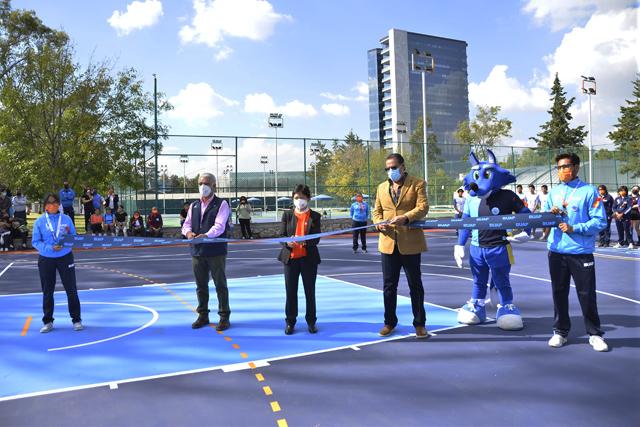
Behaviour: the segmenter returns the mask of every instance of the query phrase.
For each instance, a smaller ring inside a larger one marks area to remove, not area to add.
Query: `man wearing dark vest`
[[[191,244],[192,265],[197,286],[198,310],[199,317],[192,325],[193,330],[209,324],[209,274],[213,278],[218,300],[218,313],[220,318],[215,330],[222,331],[228,329],[230,325],[229,319],[230,313],[227,283],[225,269],[226,265],[227,243],[215,243]],[[187,216],[182,228],[182,232],[188,239],[228,237],[228,221],[230,210],[228,203],[215,195],[216,187],[216,178],[211,174],[205,173],[200,175],[198,180],[200,199],[190,205]]]

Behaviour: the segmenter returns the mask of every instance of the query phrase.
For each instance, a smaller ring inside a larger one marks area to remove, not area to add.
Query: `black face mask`
[[[21,192],[17,192],[17,196],[19,197],[23,195],[22,194]]]
[[[64,184],[64,188],[67,189],[69,189],[69,184]]]

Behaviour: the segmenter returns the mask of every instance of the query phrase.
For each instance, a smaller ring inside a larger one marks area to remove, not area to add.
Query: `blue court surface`
[[[0,339],[6,346],[0,365],[0,377],[4,382],[0,395],[3,400],[49,392],[154,378],[175,374],[210,370],[240,368],[250,360],[259,365],[263,362],[383,341],[377,334],[381,321],[382,292],[335,279],[319,276],[316,284],[319,334],[311,335],[306,331],[303,294],[300,299],[300,316],[296,335],[287,336],[282,333],[285,295],[282,275],[232,279],[229,283],[232,310],[233,340],[228,342],[212,328],[191,329],[190,324],[194,319],[192,308],[197,305],[194,283],[128,287],[79,291],[83,306],[83,321],[88,327],[82,332],[73,331],[68,318],[64,292],[57,292],[56,321],[54,330],[48,334],[31,333],[21,336],[15,332],[21,330],[28,316],[38,317],[41,310],[41,294],[0,296]],[[457,326],[456,311],[426,304],[430,330],[437,331]],[[400,319],[411,319],[411,307],[409,298],[399,297],[398,314]],[[410,325],[399,325],[397,334],[387,340],[405,337],[415,330]]]

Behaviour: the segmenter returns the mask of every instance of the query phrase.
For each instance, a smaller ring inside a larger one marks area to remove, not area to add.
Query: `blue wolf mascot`
[[[471,233],[471,242],[469,252],[469,262],[473,277],[473,287],[471,299],[458,311],[458,322],[470,325],[484,323],[487,318],[485,306],[485,300],[487,293],[487,284],[491,272],[491,284],[497,288],[499,300],[496,316],[497,326],[504,330],[521,330],[524,326],[519,310],[513,303],[513,294],[509,277],[511,266],[514,262],[510,242],[523,243],[530,240],[531,231],[528,229],[512,237],[508,236],[506,230],[475,230],[461,229],[458,238],[458,244],[454,246],[454,257],[458,266],[462,269],[462,260],[465,255],[465,245]],[[493,152],[487,150],[488,161],[480,161],[472,151],[469,156],[472,171],[464,178],[463,186],[470,196],[464,206],[462,218],[531,212],[512,190],[501,189],[503,186],[516,182],[515,176],[499,165]]]

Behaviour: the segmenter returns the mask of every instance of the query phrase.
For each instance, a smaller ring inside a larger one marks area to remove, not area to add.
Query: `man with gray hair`
[[[230,327],[230,311],[227,282],[225,270],[226,265],[227,243],[223,242],[213,243],[191,244],[192,264],[197,287],[198,308],[197,306],[198,318],[192,325],[192,329],[198,329],[209,324],[209,274],[212,278],[217,292],[219,321],[215,330],[222,331]],[[187,216],[182,228],[182,232],[188,239],[228,237],[228,221],[230,210],[228,202],[216,196],[216,181],[215,176],[209,173],[202,173],[198,180],[200,198],[190,205]]]

